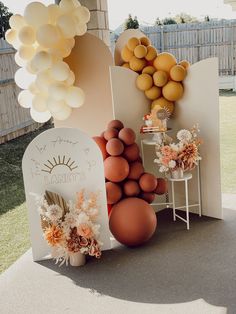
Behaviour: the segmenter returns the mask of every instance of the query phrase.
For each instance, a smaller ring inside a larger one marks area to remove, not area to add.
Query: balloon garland
[[[73,108],[78,108],[83,104],[85,96],[81,88],[74,86],[75,76],[63,59],[70,55],[71,51],[75,44],[74,36],[81,36],[87,32],[87,24],[90,18],[90,13],[88,9],[80,4],[77,0],[62,0],[59,5],[53,4],[46,6],[39,2],[32,2],[26,6],[23,17],[18,14],[11,16],[9,23],[11,28],[6,33],[6,39],[17,51],[15,55],[15,61],[21,68],[16,71],[15,76],[15,82],[22,90],[18,96],[18,101],[21,106],[25,108],[30,108],[31,117],[38,122],[46,122],[52,117],[59,120],[66,120],[70,115]]]

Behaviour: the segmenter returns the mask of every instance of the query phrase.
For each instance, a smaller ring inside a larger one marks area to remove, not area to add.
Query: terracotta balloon
[[[147,52],[147,47],[143,45],[139,45],[135,47],[134,51],[134,55],[138,58],[144,58],[146,56]]]
[[[127,62],[131,61],[130,60],[134,55],[133,51],[129,50],[127,46],[124,46],[121,52],[121,57],[123,61]]]
[[[145,57],[145,58],[147,61],[151,61],[155,59],[157,56],[157,52],[156,48],[150,45],[150,46],[147,47],[147,53]]]
[[[111,139],[112,138],[117,138],[118,136],[118,130],[114,128],[108,128],[104,133],[104,137],[107,141]]]
[[[157,178],[157,186],[154,192],[155,194],[160,195],[167,193],[168,189],[167,181],[163,178]]]
[[[155,67],[154,67],[150,65],[145,67],[144,67],[142,71],[142,73],[147,73],[145,74],[153,75],[156,71]]]
[[[133,37],[129,39],[127,43],[127,46],[129,50],[134,51],[135,47],[139,45],[140,45],[140,40],[138,38],[134,37]]]
[[[137,196],[140,192],[140,188],[137,182],[133,180],[128,180],[128,181],[124,183],[123,187],[124,191],[124,194],[129,197]]]
[[[147,173],[145,173],[140,177],[139,182],[139,184],[141,188],[144,192],[152,192],[156,189],[157,185],[157,180],[155,176],[151,174]]]
[[[133,143],[133,144],[126,147],[125,148],[123,154],[123,155],[129,162],[136,161],[137,161],[137,160],[139,156],[139,148],[137,144],[135,143]]]
[[[122,192],[121,188],[118,184],[111,182],[106,182],[106,188],[107,202],[109,205],[117,203],[121,198],[122,196]]]
[[[152,86],[150,89],[146,90],[145,89],[145,94],[148,99],[153,100],[154,100],[160,97],[162,93],[162,92],[161,88],[156,86]]]
[[[134,131],[130,128],[125,128],[121,129],[118,136],[126,145],[130,145],[134,143],[136,138],[136,135]]]
[[[148,203],[150,204],[154,201],[155,197],[155,193],[146,193],[148,192],[144,193],[146,192],[142,193],[141,192],[140,197]]]
[[[174,103],[169,101],[163,97],[161,97],[153,101],[151,105],[151,109],[153,109],[157,106],[159,106],[163,108],[167,109],[170,115],[174,112]]]
[[[154,61],[154,64],[153,64],[157,70],[162,70],[166,72],[169,72],[172,67],[177,64],[176,58],[171,54],[167,52],[163,52],[159,54],[158,55]]]
[[[171,79],[178,82],[183,81],[187,74],[187,72],[185,68],[183,66],[179,65],[176,65],[172,67],[170,71],[170,75]]]
[[[140,177],[144,172],[144,168],[141,162],[136,161],[136,162],[131,163],[130,165],[130,169],[128,177],[128,179],[138,180]]]
[[[113,120],[109,122],[107,126],[108,130],[110,128],[114,128],[118,130],[121,130],[123,127],[124,129],[124,127],[123,123],[119,120]]]
[[[159,70],[160,71],[156,71],[153,75],[153,79],[154,83],[157,87],[163,87],[168,81],[168,75],[165,71]]]
[[[149,89],[153,86],[153,80],[151,75],[144,73],[145,74],[141,74],[137,77],[136,82],[136,84],[137,88],[143,91],[145,91]]]
[[[132,70],[137,72],[142,71],[142,70],[146,65],[146,60],[137,58],[138,57],[134,56],[130,59],[129,66],[130,64],[130,69],[132,69]]]
[[[124,150],[124,145],[122,141],[116,138],[113,138],[109,140],[106,145],[106,149],[109,155],[114,156],[118,156],[122,154]]]
[[[97,136],[93,137],[93,139],[99,147],[101,151],[103,158],[104,161],[108,156],[108,154],[106,150],[106,145],[107,141],[102,137]]]
[[[183,94],[184,91],[183,86],[181,83],[173,81],[170,81],[163,87],[162,91],[163,95],[167,100],[172,101],[176,101],[182,98]]]
[[[157,223],[156,216],[152,208],[148,203],[143,200],[136,198],[131,197],[126,199],[122,200],[113,206],[109,222],[110,229],[114,237],[121,243],[128,246],[137,246],[142,244],[149,240],[155,232]]]
[[[107,158],[106,158],[104,162],[104,166],[105,178],[113,182],[120,182],[122,181],[128,176],[129,172],[129,165],[127,161],[122,157],[115,157],[111,156]]]

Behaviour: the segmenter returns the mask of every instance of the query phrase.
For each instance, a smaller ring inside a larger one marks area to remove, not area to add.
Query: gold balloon
[[[18,35],[19,39],[23,44],[28,45],[32,45],[35,41],[36,37],[35,34],[35,30],[30,26],[25,26],[21,28]]]
[[[147,49],[146,46],[142,45],[139,45],[135,47],[134,51],[134,55],[138,58],[143,58],[145,57],[147,53]]]
[[[44,47],[49,48],[53,47],[59,42],[60,38],[60,32],[58,28],[58,27],[55,26],[50,24],[44,24],[38,28],[36,35],[36,38],[39,44],[40,45]]]
[[[158,70],[160,71],[156,71],[153,75],[153,80],[155,85],[159,87],[163,87],[168,81],[168,74],[164,71]]]
[[[129,50],[134,51],[135,47],[139,45],[140,45],[140,40],[138,38],[134,37],[133,37],[129,39],[127,43],[127,46]]]
[[[130,68],[134,71],[138,71],[136,72],[142,71],[142,70],[146,65],[146,60],[137,58],[138,57],[133,56],[130,60],[130,64],[129,62]]]
[[[140,90],[145,91],[151,88],[153,84],[153,80],[151,75],[144,73],[145,74],[141,74],[137,77],[136,81],[136,85]]]
[[[145,58],[147,61],[151,61],[155,59],[157,55],[157,51],[156,48],[150,45],[150,46],[147,47],[147,53],[145,57]]]
[[[129,50],[127,46],[128,45],[124,46],[121,52],[121,58],[124,60],[122,61],[129,62],[134,55],[133,51]]]
[[[184,91],[183,86],[181,83],[173,81],[169,81],[162,89],[163,96],[168,100],[171,101],[176,101],[182,98],[183,94]]]
[[[147,46],[151,45],[151,43],[148,37],[144,36],[145,37],[141,37],[140,40],[141,44],[145,46]]]
[[[190,67],[190,63],[186,60],[183,60],[179,62],[179,65],[183,66],[186,70]]]
[[[150,89],[146,90],[145,89],[145,94],[148,99],[153,100],[154,100],[160,97],[162,93],[161,90],[162,89],[156,86],[152,86]]]
[[[174,103],[169,101],[163,97],[161,97],[153,101],[151,105],[151,109],[154,109],[156,106],[160,106],[159,107],[167,109],[171,116],[172,112],[173,114],[174,108]]]
[[[187,72],[185,68],[183,66],[179,65],[176,65],[172,67],[170,71],[170,75],[171,79],[178,82],[183,81],[187,74]]]
[[[154,65],[157,70],[161,70],[166,72],[169,73],[170,69],[175,65],[177,64],[176,58],[171,54],[167,52],[163,52],[159,54],[158,55],[154,61],[153,65]]]
[[[156,72],[156,69],[152,66],[147,66],[143,68],[142,73],[146,73],[152,75]]]

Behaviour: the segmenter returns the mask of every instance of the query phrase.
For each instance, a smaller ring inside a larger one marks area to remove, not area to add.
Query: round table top
[[[192,174],[190,173],[184,173],[182,178],[177,179],[173,178],[169,175],[167,177],[168,180],[171,181],[177,182],[182,181],[186,181],[192,179]]]

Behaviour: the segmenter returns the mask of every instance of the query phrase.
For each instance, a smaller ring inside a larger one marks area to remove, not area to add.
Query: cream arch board
[[[108,223],[108,218],[102,155],[96,143],[86,134],[78,129],[68,128],[55,128],[44,132],[38,136],[30,143],[25,152],[22,163],[24,181],[30,228],[33,257],[34,261],[50,258],[50,249],[43,237],[40,220],[40,216],[37,210],[34,194],[43,195],[46,190],[60,194],[66,201],[75,200],[75,193],[83,189],[88,192],[99,191],[98,202],[100,206],[100,210],[98,222],[101,226],[100,231],[100,239],[103,243],[102,250],[111,249],[110,234]],[[74,166],[67,166],[72,164]]]
[[[191,66],[188,72],[188,75],[184,83],[185,87],[184,97],[176,104],[175,117],[170,123],[174,133],[181,128],[190,128],[198,122],[201,130],[201,136],[204,140],[201,150],[202,160],[201,167],[202,205],[204,215],[222,219],[221,188],[220,162],[219,125],[219,107],[218,84],[218,58],[211,58],[199,62]],[[128,69],[124,69],[120,67],[111,67],[110,71],[113,97],[113,105],[114,115],[116,119],[121,119],[125,125],[131,126],[135,130],[138,137],[140,136],[139,131],[141,123],[140,119],[144,113],[148,113],[148,102],[143,95],[135,86],[135,81],[137,74]],[[147,166],[148,170],[152,169],[153,173],[157,173],[153,160],[155,157],[154,151],[148,150]],[[196,203],[197,197],[195,175],[190,188],[190,200]],[[178,193],[178,198],[182,203],[181,194],[183,193]]]
[[[108,122],[113,119],[112,106],[112,100],[110,84],[109,67],[113,65],[113,58],[111,52],[104,42],[92,34],[87,33],[83,36],[75,37],[75,45],[69,57],[63,60],[68,64],[75,75],[75,86],[81,87],[85,93],[85,102],[80,108],[74,109],[71,115],[67,120],[62,121],[54,120],[55,127],[71,127],[78,128],[85,132],[91,136],[98,135],[104,130]]]

